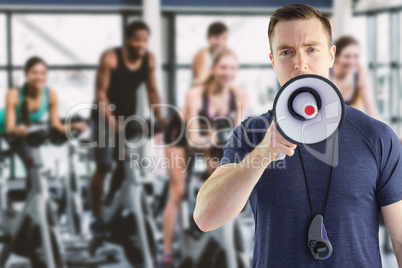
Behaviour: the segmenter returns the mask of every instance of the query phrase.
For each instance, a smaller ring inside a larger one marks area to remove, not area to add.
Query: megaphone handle
[[[286,156],[286,154],[284,153],[279,153],[278,158],[278,160],[283,160]]]

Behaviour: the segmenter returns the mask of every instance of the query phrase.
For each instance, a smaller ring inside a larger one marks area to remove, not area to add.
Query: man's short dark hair
[[[150,35],[150,30],[148,26],[145,22],[138,20],[139,21],[135,21],[126,26],[125,33],[125,38],[128,38],[132,36],[135,31],[142,30],[146,30]]]
[[[328,42],[329,48],[332,44],[332,32],[330,23],[327,17],[326,17],[319,11],[315,8],[309,5],[305,4],[291,4],[282,7],[276,10],[270,19],[268,30],[268,35],[271,52],[273,52],[272,45],[272,40],[274,33],[274,29],[277,23],[281,21],[302,20],[306,20],[316,18],[320,20],[323,26],[324,30],[327,35]]]
[[[211,24],[210,24],[208,28],[207,37],[216,36],[218,36],[226,32],[228,32],[228,28],[227,27],[224,23],[220,22],[215,22]]]

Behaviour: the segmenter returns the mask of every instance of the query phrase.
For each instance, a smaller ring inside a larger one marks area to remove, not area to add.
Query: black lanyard
[[[325,215],[328,203],[329,196],[330,192],[331,184],[333,176],[334,164],[335,157],[336,141],[336,135],[334,139],[333,154],[332,163],[330,177],[327,193],[325,208],[324,212],[323,219],[325,219]],[[306,173],[306,172],[302,155],[300,147],[298,147],[299,152],[302,164],[304,175],[305,180],[308,194],[309,200],[310,205],[313,218],[315,216],[312,204],[312,202],[309,188],[308,179]]]
[[[308,246],[310,249],[312,256],[316,259],[321,260],[325,260],[329,258],[332,254],[333,250],[332,246],[328,238],[327,232],[324,225],[324,220],[328,203],[330,191],[333,175],[335,155],[336,143],[336,135],[334,141],[333,156],[330,177],[327,194],[325,208],[324,213],[324,217],[319,214],[315,215],[313,209],[309,187],[308,180],[300,147],[298,147],[302,164],[310,205],[313,218],[310,225],[308,232]]]

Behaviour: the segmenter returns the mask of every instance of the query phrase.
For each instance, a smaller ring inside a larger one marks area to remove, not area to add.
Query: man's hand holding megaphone
[[[258,147],[262,155],[262,156],[270,158],[270,162],[277,161],[280,153],[293,157],[294,151],[298,146],[294,144],[285,139],[279,132],[276,127],[274,121],[272,121],[266,133],[264,138],[261,142]]]
[[[341,127],[343,123],[345,115],[345,105],[341,94],[337,88],[332,82],[325,78],[317,75],[311,75],[298,76],[290,80],[282,86],[275,99],[273,107],[273,119],[266,136],[262,142],[267,145],[268,150],[273,154],[272,161],[280,160],[284,159],[286,155],[290,156],[294,154],[295,145],[302,146],[311,146],[323,143],[335,136]]]

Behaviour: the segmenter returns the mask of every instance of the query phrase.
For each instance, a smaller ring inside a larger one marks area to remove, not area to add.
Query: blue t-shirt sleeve
[[[220,166],[225,164],[232,163],[240,163],[249,153],[253,151],[256,146],[261,142],[264,137],[267,130],[272,120],[271,111],[267,113],[256,117],[250,117],[242,122],[233,132],[223,151],[224,151],[223,157],[220,163]]]
[[[246,131],[243,123],[241,123],[233,132],[229,139],[229,140],[223,150],[223,157],[221,161],[219,166],[230,163],[239,163],[253,150],[247,144],[246,140],[248,139],[247,135],[247,131]]]
[[[380,206],[385,206],[402,200],[402,146],[398,138],[394,132],[387,126],[380,140],[379,153],[380,170],[379,177],[377,183],[377,199]]]

